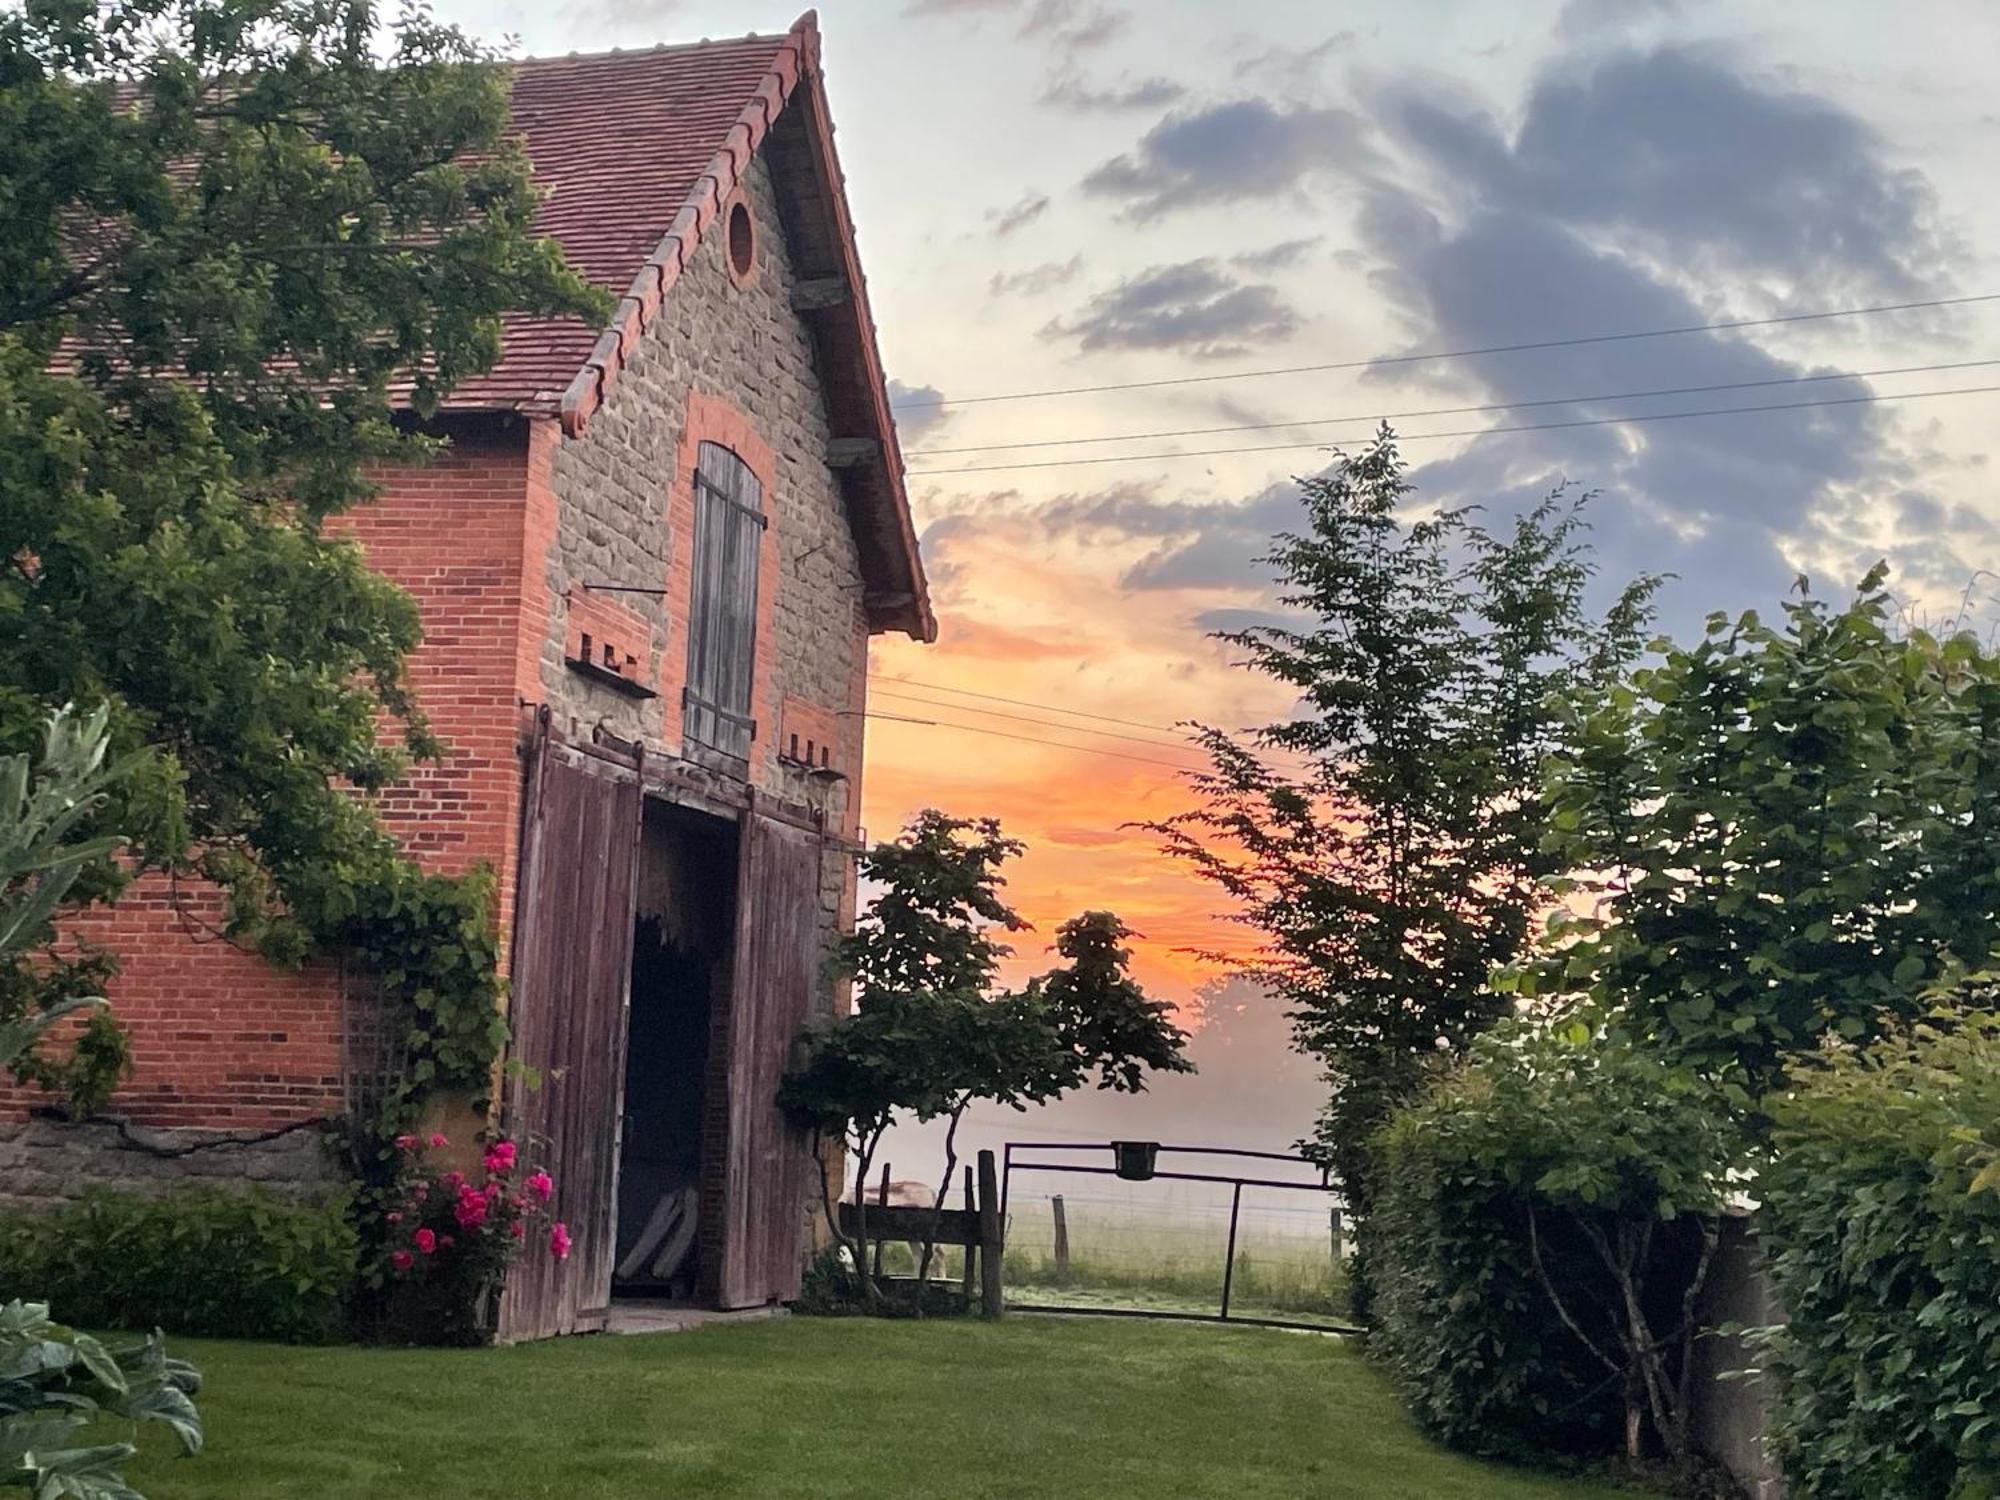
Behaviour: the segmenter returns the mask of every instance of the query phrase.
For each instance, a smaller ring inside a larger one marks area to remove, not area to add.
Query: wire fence
[[[1306,1326],[1343,1327],[1350,1322],[1344,1229],[1337,1199],[1317,1181],[1279,1182],[1241,1180],[1220,1174],[1197,1180],[1124,1181],[1088,1166],[1035,1161],[1036,1144],[1009,1152],[1005,1269],[1008,1304],[1019,1307],[1296,1323]]]

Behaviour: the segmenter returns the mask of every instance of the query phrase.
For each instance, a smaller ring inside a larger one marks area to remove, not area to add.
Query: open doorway
[[[738,833],[732,822],[650,799],[645,810],[638,875],[619,1162],[614,1295],[692,1302],[711,1285],[715,1227],[701,1220],[716,1209],[726,1067],[714,1046],[731,995]]]

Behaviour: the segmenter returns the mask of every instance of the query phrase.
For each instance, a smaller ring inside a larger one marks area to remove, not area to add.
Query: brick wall
[[[520,786],[515,744],[526,533],[529,433],[520,422],[485,421],[461,425],[448,454],[430,468],[384,475],[385,493],[339,523],[365,546],[372,563],[414,594],[422,609],[426,637],[410,663],[411,685],[449,753],[382,796],[385,819],[429,868],[456,873],[488,861],[503,874],[503,918],[510,913]],[[123,968],[109,990],[117,1017],[133,1034],[134,1074],[110,1107],[146,1125],[258,1129],[337,1112],[346,1105],[346,1062],[373,1009],[368,988],[346,983],[337,960],[319,960],[298,973],[279,970],[222,939],[220,893],[195,881],[172,886],[156,875],[135,883],[114,907],[93,909],[72,925],[75,937],[116,950]],[[0,1114],[16,1119],[36,1101],[32,1091],[0,1092]]]

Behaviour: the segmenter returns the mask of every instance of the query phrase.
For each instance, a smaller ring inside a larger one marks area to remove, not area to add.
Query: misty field
[[[1056,1256],[1054,1195],[1039,1194],[1010,1204],[1005,1274],[1010,1300],[1024,1307],[1039,1303],[1168,1312],[1216,1313],[1220,1307],[1228,1245],[1228,1202],[1063,1197],[1068,1246],[1066,1276]],[[1231,1315],[1341,1324],[1348,1316],[1347,1276],[1334,1252],[1331,1225],[1325,1207],[1246,1201],[1239,1221],[1231,1295]]]

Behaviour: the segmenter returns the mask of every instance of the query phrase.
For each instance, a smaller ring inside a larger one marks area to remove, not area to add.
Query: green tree
[[[1590,618],[1583,598],[1592,573],[1580,502],[1555,494],[1496,536],[1465,511],[1423,512],[1410,504],[1404,462],[1387,427],[1367,449],[1301,484],[1304,530],[1278,537],[1269,556],[1285,607],[1305,617],[1297,627],[1264,626],[1219,637],[1244,654],[1244,665],[1297,695],[1292,716],[1240,737],[1211,727],[1198,731],[1213,767],[1194,779],[1198,807],[1155,826],[1168,852],[1222,890],[1263,942],[1247,969],[1288,1007],[1299,1047],[1325,1064],[1332,1092],[1316,1141],[1356,1212],[1366,1215],[1368,1143],[1391,1110],[1421,1089],[1428,1059],[1460,1051],[1508,1007],[1487,985],[1491,970],[1519,955],[1543,898],[1539,882],[1551,869],[1539,767],[1563,730],[1549,703],[1636,655],[1653,580],[1627,586],[1603,620]]]
[[[1141,1091],[1147,1070],[1190,1071],[1183,1032],[1171,1023],[1168,1005],[1148,999],[1128,973],[1130,931],[1110,912],[1089,912],[1062,924],[1055,947],[1067,963],[1015,993],[996,989],[998,963],[1012,951],[994,935],[1027,928],[1002,897],[1001,866],[1024,849],[992,819],[964,820],[926,809],[894,840],[875,845],[862,857],[861,876],[877,887],[867,911],[836,947],[833,966],[855,983],[855,1013],[807,1032],[800,1059],[781,1082],[779,1106],[814,1134],[829,1225],[851,1255],[868,1305],[881,1301],[869,1268],[865,1186],[881,1140],[898,1115],[947,1121],[944,1169],[934,1202],[940,1213],[956,1167],[956,1127],[975,1100],[1016,1107],[1046,1102],[1084,1085],[1094,1073],[1101,1088]],[[853,1197],[857,1234],[843,1233],[830,1190],[823,1147],[835,1141],[856,1157]],[[929,1273],[936,1222],[919,1259],[919,1281]]]
[[[1745,1106],[1781,1082],[1789,1061],[1830,1036],[1864,1042],[1928,1009],[1927,986],[1957,969],[1982,968],[2000,940],[2000,659],[1968,633],[1941,640],[1920,631],[1897,632],[1879,566],[1840,609],[1800,589],[1777,622],[1713,615],[1702,640],[1616,678],[1579,685],[1551,766],[1549,851],[1561,871],[1549,940],[1518,986],[1534,993],[1581,993],[1615,1032],[1727,1085]]]
[[[388,24],[367,0],[109,0],[102,5],[23,5],[0,15],[0,423],[0,749],[26,750],[47,707],[71,701],[108,703],[114,747],[159,752],[116,789],[102,816],[129,836],[132,865],[213,879],[229,894],[229,933],[289,962],[328,942],[354,943],[408,1003],[415,1081],[479,1082],[498,1038],[489,881],[425,878],[384,833],[366,796],[439,748],[406,688],[403,659],[420,638],[416,607],[327,522],[372,494],[371,466],[423,461],[440,443],[393,406],[421,418],[457,380],[494,362],[503,312],[599,314],[605,305],[529,227],[536,197],[525,161],[509,136],[507,76],[486,50],[413,8]],[[108,894],[127,873],[103,860],[78,889]]]

